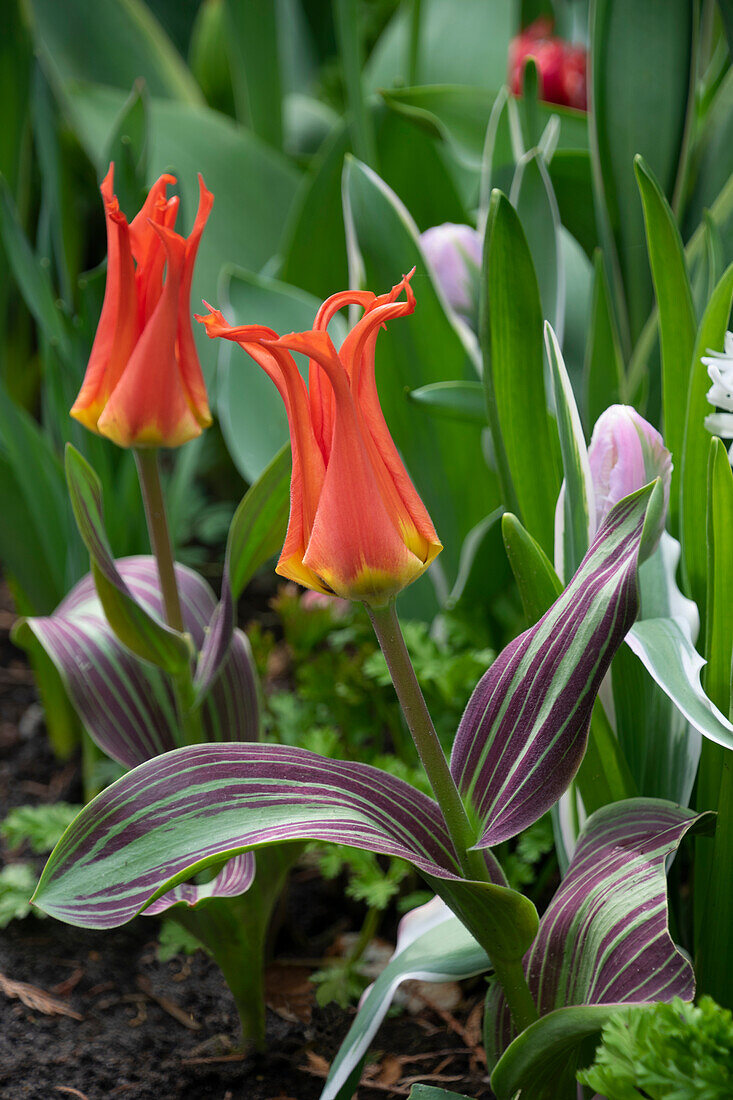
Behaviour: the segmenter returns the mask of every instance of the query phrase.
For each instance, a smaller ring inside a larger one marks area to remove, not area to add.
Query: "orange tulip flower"
[[[374,357],[377,334],[387,320],[413,313],[415,302],[408,275],[388,294],[378,297],[368,292],[344,292],[331,296],[318,311],[312,331],[282,336],[263,326],[230,327],[220,312],[209,306],[210,314],[200,318],[211,337],[222,337],[239,343],[270,376],[285,402],[289,423],[293,458],[289,527],[276,572],[313,590],[380,605],[421,575],[442,549],[429,516],[407,474],[382,415],[375,382]],[[353,303],[364,308],[364,314],[337,352],[326,330],[337,311]],[[290,351],[302,352],[309,357],[309,383],[305,385]],[[404,289],[406,300],[397,300]]]
[[[189,303],[194,264],[200,239],[214,199],[199,175],[199,205],[192,231],[187,240],[173,230],[179,202],[177,197],[166,198],[167,185],[176,183],[175,177],[163,174],[151,189],[143,207],[129,225],[113,191],[113,164],[101,185],[107,226],[108,268],[104,302],[85,377],[70,414],[90,429],[124,447],[176,447],[199,435],[212,422],[204,382],[193,338]]]

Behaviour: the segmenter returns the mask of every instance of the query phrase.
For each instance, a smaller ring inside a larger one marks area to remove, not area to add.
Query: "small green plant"
[[[158,960],[162,963],[168,961],[178,954],[194,955],[198,949],[206,950],[202,943],[189,931],[176,921],[169,918],[164,918],[161,924],[156,952]]]
[[[706,995],[696,1006],[675,998],[674,1002],[619,1012],[606,1024],[593,1066],[578,1073],[578,1080],[610,1100],[728,1100],[733,1091],[733,1015]]]
[[[14,919],[23,919],[31,913],[30,898],[34,891],[37,881],[37,874],[34,868],[26,863],[21,862],[8,865],[0,871],[0,928],[4,928]]]
[[[19,849],[26,842],[34,854],[44,854],[50,852],[58,842],[65,830],[83,807],[62,802],[37,806],[24,805],[13,809],[0,825],[0,834],[11,850]]]

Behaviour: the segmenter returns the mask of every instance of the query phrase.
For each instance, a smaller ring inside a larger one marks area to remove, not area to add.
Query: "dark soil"
[[[93,1100],[122,1097],[126,1100],[317,1100],[327,1069],[353,1017],[353,1011],[317,1006],[308,976],[336,932],[343,931],[350,915],[333,883],[325,883],[307,868],[295,868],[273,963],[268,970],[267,1054],[245,1056],[233,1052],[238,1027],[233,1001],[217,967],[202,953],[161,963],[156,955],[157,920],[142,918],[116,931],[93,932],[34,917],[12,922],[0,935],[0,1099],[5,1100],[47,1100],[70,1097]],[[480,1051],[480,987],[478,983],[453,1014],[427,1007],[420,1015],[389,1018],[379,1032],[357,1096],[361,1100],[408,1096],[412,1082],[423,1081],[482,1100],[492,1097]],[[0,590],[0,821],[13,805],[82,801],[78,761],[59,766],[48,745],[32,679],[22,654],[10,645],[7,633],[13,617],[7,595]],[[19,857],[0,846],[0,862]]]

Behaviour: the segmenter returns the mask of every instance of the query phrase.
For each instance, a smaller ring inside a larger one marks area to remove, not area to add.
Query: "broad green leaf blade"
[[[551,326],[545,321],[545,344],[550,365],[564,475],[556,522],[561,524],[562,535],[556,535],[556,566],[559,576],[565,577],[576,571],[588,548],[589,537],[595,532],[595,505],[593,485],[587,449],[577,406],[558,340]]]
[[[479,822],[481,846],[491,846],[519,833],[551,807],[559,798],[578,770],[586,745],[593,704],[610,661],[626,635],[638,612],[637,571],[644,521],[652,490],[650,486],[625,498],[610,511],[574,578],[539,622],[509,644],[484,675],[469,702],[456,735],[451,760],[451,772]]]
[[[641,154],[658,180],[664,195],[671,200],[676,183],[688,107],[693,41],[693,6],[689,0],[649,0],[642,5],[633,0],[595,0],[590,16],[591,130],[591,149],[594,183],[602,229],[602,241],[626,355],[637,340],[651,307],[651,280],[643,262],[644,226],[633,169],[633,156]]]
[[[29,5],[37,48],[63,81],[106,84],[129,91],[135,81],[142,77],[152,94],[198,104],[202,102],[201,92],[181,58],[147,5],[138,0],[100,0],[91,7],[83,0],[70,0],[60,6],[52,0],[31,0]]]
[[[629,632],[626,640],[629,647],[640,659],[653,678],[685,717],[702,735],[717,744],[733,750],[733,726],[702,690],[700,683],[700,673],[705,663],[694,647],[686,630],[674,619],[645,619],[634,625]]]
[[[256,363],[238,347],[225,340],[213,341],[219,357],[218,411],[223,435],[235,464],[248,482],[255,482],[290,438],[284,405],[273,383]],[[219,282],[218,300],[227,319],[233,325],[256,323],[270,327],[280,334],[295,331],[308,331],[312,326],[321,301],[295,287],[271,278],[254,274],[238,268],[226,267]],[[337,347],[347,331],[342,319],[338,316],[330,331]]]
[[[286,444],[278,452],[254,484],[247,491],[235,513],[229,530],[226,552],[226,569],[235,602],[259,568],[283,546],[288,521],[291,462],[290,447]]]
[[[560,240],[560,216],[552,185],[542,153],[536,147],[527,153],[518,161],[508,198],[518,215],[529,246],[540,293],[542,318],[551,323],[562,344],[565,309],[565,273]]]
[[[347,160],[343,182],[345,216],[352,269],[352,285],[359,283],[380,293],[396,282],[400,275],[418,264],[418,273],[413,283],[417,300],[416,314],[391,327],[388,339],[377,348],[377,378],[381,405],[390,431],[445,547],[440,559],[451,583],[457,570],[460,547],[467,532],[489,512],[493,507],[491,475],[477,476],[485,467],[481,452],[481,427],[430,418],[405,396],[407,392],[425,385],[445,380],[447,363],[454,379],[476,380],[478,352],[465,325],[454,323],[430,280],[423,276],[428,267],[419,247],[417,228],[399,199],[376,174],[356,160]]]
[[[365,1055],[384,1018],[401,983],[405,981],[441,982],[454,981],[480,974],[491,967],[489,957],[464,927],[443,904],[436,899],[408,914],[401,924],[395,954],[363,998],[353,1023],[333,1062],[320,1100],[339,1100],[340,1093]],[[403,931],[408,921],[418,921],[415,935],[402,944]]]
[[[106,620],[90,574],[80,581],[51,616],[23,620],[15,632],[20,645],[31,631],[54,662],[70,698],[92,739],[111,757],[129,768],[181,744],[180,724],[171,682],[162,670],[138,658],[119,642]],[[216,681],[203,705],[202,715],[205,738],[211,741],[253,740],[258,734],[258,705],[255,675],[247,639],[237,630]],[[198,574],[179,564],[176,570],[185,624],[197,648],[204,646],[208,625],[216,605],[212,590]],[[150,556],[124,559],[118,563],[120,575],[134,598],[153,615],[163,614],[156,563]]]
[[[541,1017],[577,1004],[587,1006],[649,1003],[678,996],[691,1000],[696,985],[690,960],[673,944],[668,927],[665,863],[689,831],[711,830],[713,814],[700,815],[664,800],[632,799],[601,808],[586,821],[569,868],[541,921],[538,934],[525,960],[525,971]],[[536,1053],[526,1039],[510,1045],[492,1074],[492,1086],[500,1097],[512,1097],[517,1087],[528,1088],[528,1082],[512,1087],[516,1077],[530,1071]],[[487,1045],[498,1053],[505,1049],[514,1032],[503,996],[499,989],[490,993],[487,1005]],[[556,1017],[566,1040],[575,1026],[586,1035],[582,1014],[567,1018],[567,1027]]]
[[[698,843],[695,855],[695,931],[696,961],[700,990],[711,995],[724,1005],[729,1001],[733,971],[733,914],[731,910],[730,884],[733,871],[733,788],[730,752],[708,741],[703,745],[697,791],[697,806],[702,809],[718,809],[718,827],[713,845]],[[708,605],[706,651],[709,660],[705,676],[706,690],[713,701],[729,715],[731,708],[731,654],[733,643],[730,627],[730,601],[733,590],[733,475],[726,449],[718,438],[711,442],[708,476]]]
[[[682,456],[685,430],[685,415],[696,330],[696,319],[681,237],[671,209],[657,180],[641,156],[636,156],[634,165],[644,213],[647,244],[658,311],[662,362],[662,395],[665,444],[674,456]],[[677,531],[679,508],[680,474],[678,461],[673,468],[670,496],[670,523],[673,535]]]
[[[507,509],[518,511],[520,519],[546,552],[551,551],[554,539],[554,506],[560,487],[560,475],[555,460],[557,435],[547,412],[544,388],[542,337],[542,318],[538,286],[528,244],[516,213],[505,196],[495,190],[492,195],[486,231],[480,310],[480,327],[489,418]]]
[[[499,1100],[513,1100],[519,1090],[536,1100],[577,1100],[576,1070],[590,1063],[602,1029],[611,1017],[626,1006],[622,1004],[605,1004],[561,1008],[549,1013],[533,1024],[514,1040],[496,1067],[491,1079],[492,1087]],[[588,1043],[589,1057],[583,1058]]]
[[[434,383],[419,387],[409,392],[409,399],[433,414],[455,420],[463,420],[475,424],[485,425],[487,417],[483,385],[478,381],[460,381],[454,382],[446,381]]]
[[[153,616],[134,598],[117,568],[108,543],[103,521],[101,482],[90,465],[70,444],[66,447],[66,473],[73,510],[81,536],[90,554],[95,585],[109,623],[120,641],[138,656],[170,672],[176,672],[186,668],[191,657],[189,645],[185,637],[167,626],[159,619]]]
[[[623,358],[612,306],[609,287],[600,250],[594,254],[594,275],[591,317],[584,368],[583,391],[586,428],[590,431],[603,411],[614,404],[624,403],[625,388]]]
[[[690,593],[704,617],[708,606],[707,595],[707,548],[705,513],[702,501],[701,486],[705,483],[710,443],[710,433],[706,430],[704,421],[711,408],[705,397],[712,384],[701,358],[710,349],[722,348],[733,299],[733,264],[730,264],[717,285],[704,312],[691,354],[691,369],[687,402],[684,443],[681,461],[680,492],[680,530],[684,556],[683,563],[684,574]]]

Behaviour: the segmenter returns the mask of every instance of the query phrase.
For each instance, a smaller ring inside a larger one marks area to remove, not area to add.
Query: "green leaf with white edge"
[[[733,873],[733,787],[730,751],[708,741],[703,744],[697,788],[697,805],[700,809],[717,808],[718,826],[713,844],[698,843],[695,854],[695,933],[696,960],[700,990],[710,993],[722,1004],[728,1003],[733,975],[733,919],[730,884]],[[733,596],[733,474],[727,452],[720,440],[716,438],[711,441],[708,475],[708,604],[706,650],[709,662],[706,668],[705,684],[708,695],[726,714],[731,715],[731,650],[730,609]]]
[[[188,667],[191,655],[190,646],[186,636],[175,631],[146,611],[132,595],[117,569],[108,542],[103,522],[101,482],[90,465],[70,444],[66,447],[66,473],[73,510],[81,536],[89,552],[95,584],[108,621],[120,641],[138,656],[171,673],[177,673]]]
[[[593,257],[594,271],[591,313],[583,375],[583,407],[586,428],[590,432],[602,412],[613,404],[624,403],[625,390],[623,356],[613,311],[608,282],[600,250],[596,250]]]
[[[213,341],[219,360],[218,412],[223,435],[232,458],[245,479],[252,483],[258,479],[274,457],[290,439],[284,404],[270,378],[238,345],[226,340]],[[235,326],[253,323],[268,326],[280,334],[310,330],[321,302],[317,298],[297,288],[269,277],[256,274],[228,265],[223,271],[219,284],[218,299],[227,320]],[[336,317],[329,329],[337,347],[347,332],[342,317]],[[303,357],[297,357],[304,370],[307,364]]]
[[[30,0],[29,7],[35,40],[45,65],[51,65],[59,79],[65,82],[81,82],[105,84],[128,91],[137,79],[142,78],[153,96],[163,96],[195,104],[203,103],[201,92],[179,54],[147,5],[139,0],[100,0],[91,7],[85,0],[68,0],[61,6],[53,0]]]
[[[408,395],[409,399],[424,408],[433,415],[443,416],[449,419],[467,421],[471,423],[485,425],[487,418],[484,390],[481,382],[465,381],[446,381],[429,384],[410,391]]]
[[[231,587],[232,597],[236,601],[257,570],[282,547],[288,523],[290,480],[292,462],[289,444],[285,444],[246,493],[235,513],[229,530],[226,552],[226,567]]]
[[[343,178],[344,206],[352,284],[383,292],[417,263],[418,270],[412,284],[417,298],[415,315],[391,324],[377,344],[377,381],[382,409],[390,431],[445,546],[440,560],[451,584],[457,570],[460,547],[466,535],[496,504],[490,472],[478,477],[475,471],[484,469],[480,426],[427,417],[424,411],[406,397],[405,393],[425,385],[445,380],[446,364],[451,364],[451,374],[459,380],[475,381],[479,370],[478,350],[469,329],[457,320],[439,291],[425,274],[428,268],[420,247],[416,224],[395,193],[370,168],[348,157]]]
[[[181,232],[190,231],[198,201],[197,174],[202,170],[207,187],[215,194],[215,202],[200,243],[194,272],[191,300],[193,310],[201,300],[215,301],[219,277],[227,257],[256,272],[278,253],[284,220],[295,196],[300,173],[284,156],[260,141],[256,136],[219,112],[187,103],[150,98],[148,116],[147,182],[149,186],[164,172],[173,171],[177,177],[182,209],[178,222]],[[63,85],[59,91],[75,132],[101,177],[107,170],[104,154],[107,141],[127,97],[115,89],[89,85]],[[195,331],[195,340],[207,383],[211,386],[215,372],[219,341],[208,341],[203,331]]]
[[[400,924],[397,946],[392,958],[362,999],[355,1018],[332,1064],[320,1100],[337,1100],[348,1095],[344,1090],[354,1070],[365,1056],[401,984],[406,981],[449,982],[473,976],[491,968],[489,957],[461,923],[438,898],[407,914]]]
[[[659,317],[662,366],[662,395],[665,443],[674,456],[682,455],[685,430],[685,413],[697,324],[681,238],[673,213],[654,174],[641,156],[635,156],[634,165],[644,213],[647,244]],[[680,471],[676,463],[672,475],[669,507],[671,532],[676,535],[679,513]]]
[[[693,6],[689,0],[650,0],[642,5],[635,0],[595,0],[590,15],[590,54],[593,174],[601,232],[625,354],[634,346],[647,318],[652,303],[651,282],[643,257],[644,235],[643,217],[633,170],[633,157],[640,152],[657,179],[665,196],[671,199],[676,185],[687,115],[693,56]]]
[[[513,1042],[497,1065],[491,1077],[492,1088],[499,1100],[512,1100],[520,1092],[533,1100],[577,1100],[576,1071],[590,1064],[603,1027],[614,1014],[628,1006],[621,1004],[575,1006],[557,1009],[534,1023]]]
[[[626,637],[627,644],[640,660],[656,682],[675,704],[678,709],[702,735],[717,744],[733,750],[733,726],[702,690],[699,675],[706,662],[693,646],[686,628],[676,619],[659,618],[644,620],[635,624]]]
[[[502,551],[500,522],[504,509],[500,506],[481,521],[467,535],[461,548],[459,567],[455,583],[445,603],[447,609],[456,610],[460,616],[473,621],[480,620],[482,627],[492,612],[493,602],[499,594],[506,591],[506,586],[510,579],[508,563]]]
[[[550,324],[545,322],[545,345],[550,366],[564,474],[564,478],[556,512],[555,566],[559,576],[569,579],[577,569],[586,552],[595,527],[595,498],[587,448],[579,413],[558,340]]]
[[[705,483],[710,443],[710,435],[704,424],[706,414],[712,412],[706,396],[712,384],[701,358],[710,349],[722,349],[733,299],[733,264],[731,264],[720,279],[707,305],[699,327],[691,354],[684,441],[681,463],[680,488],[680,531],[683,548],[683,572],[690,594],[697,604],[704,621],[707,604],[707,546],[705,512],[702,499],[701,486]]]
[[[495,451],[507,508],[514,511],[547,553],[554,545],[554,510],[562,478],[556,461],[557,429],[548,414],[545,400],[540,296],[530,250],[517,214],[503,193],[495,190],[492,194],[485,236],[480,309],[480,330],[484,359],[484,383]]]
[[[560,228],[560,215],[545,162],[540,150],[532,149],[519,159],[508,198],[519,216],[529,247],[538,283],[543,320],[549,320],[562,343],[563,337],[565,306],[565,271],[559,238]]]

